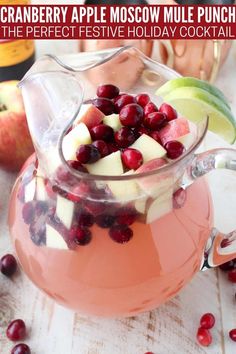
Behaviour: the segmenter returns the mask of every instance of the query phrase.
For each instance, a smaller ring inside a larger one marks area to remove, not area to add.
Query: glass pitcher
[[[9,214],[9,223],[13,244],[21,266],[33,283],[57,302],[81,313],[102,316],[132,316],[144,311],[153,309],[177,294],[199,270],[219,265],[236,257],[236,231],[226,234],[217,231],[213,224],[213,208],[207,183],[203,176],[216,168],[236,169],[236,149],[216,149],[198,154],[195,151],[204,138],[207,128],[207,117],[203,117],[197,126],[194,140],[186,153],[166,166],[137,174],[118,176],[112,175],[112,165],[107,175],[92,175],[76,169],[75,163],[65,161],[62,149],[63,138],[70,129],[79,112],[82,103],[94,97],[97,85],[104,82],[118,85],[121,91],[133,94],[147,92],[158,106],[160,100],[154,93],[158,87],[168,80],[179,76],[176,72],[151,60],[135,48],[121,48],[92,53],[85,53],[62,57],[46,56],[38,60],[20,83],[29,125],[36,153],[27,160],[13,188]]]

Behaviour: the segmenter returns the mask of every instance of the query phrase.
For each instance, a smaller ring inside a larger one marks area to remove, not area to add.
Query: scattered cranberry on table
[[[229,333],[229,337],[230,337],[232,341],[236,342],[236,328],[234,329],[232,329]]]
[[[207,329],[212,329],[210,328],[214,327],[215,323],[215,319],[214,315],[210,313],[207,313],[203,315],[200,320],[200,324],[202,328]]]
[[[25,338],[26,334],[26,326],[23,320],[19,319],[18,319],[11,321],[7,328],[6,334],[8,338],[12,341],[15,341],[22,340]]]
[[[15,346],[14,347],[11,351],[11,354],[31,354],[31,351],[28,345],[21,343],[19,344],[18,344]]]
[[[210,331],[208,329],[202,328],[200,327],[197,332],[197,341],[203,346],[209,346],[212,342],[212,337]]]
[[[8,277],[10,277],[15,273],[17,268],[17,264],[16,260],[14,256],[10,254],[7,254],[3,256],[0,261],[0,269],[2,273],[3,274]]]

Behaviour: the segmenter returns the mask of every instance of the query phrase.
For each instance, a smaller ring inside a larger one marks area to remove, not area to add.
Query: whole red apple
[[[6,81],[0,83],[0,167],[10,171],[19,171],[26,159],[32,154],[34,150],[28,127],[21,93],[18,87],[17,88],[18,81]]]

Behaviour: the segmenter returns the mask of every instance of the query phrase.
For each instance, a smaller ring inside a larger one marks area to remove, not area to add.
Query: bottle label
[[[30,40],[8,40],[0,40],[0,67],[5,67],[15,65],[22,62],[26,60],[33,54],[35,49],[34,46],[34,42]]]

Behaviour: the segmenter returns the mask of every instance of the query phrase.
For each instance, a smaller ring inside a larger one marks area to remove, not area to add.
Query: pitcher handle
[[[201,270],[203,270],[220,265],[233,259],[236,258],[236,229],[227,234],[222,233],[215,228],[213,228],[205,248],[204,254],[201,266]],[[215,149],[195,155],[191,165],[188,170],[188,178],[190,179],[190,183],[198,178],[203,176],[213,170],[218,169],[227,169],[236,171],[236,149],[219,149]]]

